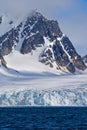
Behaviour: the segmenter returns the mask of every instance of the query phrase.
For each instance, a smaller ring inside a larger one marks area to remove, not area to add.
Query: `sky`
[[[63,33],[67,35],[72,42],[74,46],[79,54],[83,55],[87,54],[87,0],[0,0],[0,11],[5,11],[9,10],[9,12],[13,12],[16,13],[20,12],[21,13],[36,9],[40,12],[46,17],[49,19],[53,19],[58,21],[60,27]]]

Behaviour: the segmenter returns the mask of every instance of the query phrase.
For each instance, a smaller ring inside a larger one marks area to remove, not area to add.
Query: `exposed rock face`
[[[86,54],[83,58],[84,63],[86,63],[87,65],[87,56]]]
[[[2,22],[2,16],[0,16],[0,25]]]
[[[6,68],[7,68],[7,64],[3,57],[0,55],[0,67],[1,65],[4,66]]]
[[[13,45],[14,47],[15,42],[18,42],[18,38],[19,34],[17,29],[15,30],[16,29],[11,29],[10,31],[5,34],[1,37],[0,38],[0,47],[1,45],[0,49],[0,53],[3,57],[3,55],[8,55],[12,50]]]
[[[22,54],[25,54],[31,52],[31,51],[36,49],[36,47],[42,47],[40,46],[44,45],[44,40],[42,36],[38,33],[32,36],[27,39],[24,39],[21,50],[20,50]]]
[[[49,20],[44,17],[39,13],[37,12],[33,12],[26,20],[25,22],[20,23],[17,27],[12,29],[8,32],[2,36],[0,38],[0,53],[2,56],[7,55],[13,51],[11,50],[16,48],[18,47],[20,43],[20,47],[19,49],[20,53],[25,54],[32,52],[32,50],[36,50],[39,46],[39,48],[42,47],[44,48],[42,52],[39,57],[39,61],[47,65],[50,65],[50,67],[54,67],[54,63],[55,63],[57,67],[55,68],[59,69],[62,68],[66,68],[69,72],[74,73],[76,68],[80,69],[81,70],[85,70],[86,68],[86,67],[81,57],[76,51],[68,37],[63,34],[59,27],[58,22],[53,20]],[[45,39],[47,39],[49,41],[49,45],[47,44]]]
[[[48,20],[41,15],[42,14],[35,12],[37,13],[34,13],[31,17],[27,18],[27,20],[24,26],[23,32],[22,33],[22,37],[27,36],[24,41],[22,45],[21,52],[22,53],[24,54],[25,53],[31,52],[32,49],[35,50],[35,47],[39,47],[44,45],[45,41],[44,42],[44,37],[48,37],[49,40],[52,41],[56,39],[58,37],[62,36],[62,33],[58,25],[57,21],[52,20]]]

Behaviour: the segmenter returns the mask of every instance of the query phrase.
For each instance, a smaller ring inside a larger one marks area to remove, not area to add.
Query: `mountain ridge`
[[[0,54],[6,62],[8,67],[12,67],[8,65],[9,64],[6,58],[7,57],[12,53],[14,53],[17,51],[23,55],[30,54],[28,55],[33,55],[34,51],[36,52],[38,49],[40,50],[37,60],[41,63],[51,67],[52,68],[56,68],[56,70],[59,70],[67,72],[75,73],[77,68],[83,71],[84,70],[86,69],[86,65],[84,64],[83,60],[79,54],[76,51],[72,43],[67,36],[63,34],[61,30],[57,21],[53,20],[49,20],[46,18],[40,13],[36,11],[33,11],[28,17],[17,25],[17,27],[13,27],[3,35],[1,36],[0,37]],[[10,22],[10,24],[13,24],[13,22]],[[2,21],[1,24],[2,26]]]

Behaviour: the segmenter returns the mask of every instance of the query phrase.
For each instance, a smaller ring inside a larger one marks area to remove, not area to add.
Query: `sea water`
[[[16,130],[14,129],[19,130],[21,129],[26,130],[87,130],[87,107],[8,107],[10,108],[4,107],[6,108],[0,108],[0,130],[11,130],[9,129]]]

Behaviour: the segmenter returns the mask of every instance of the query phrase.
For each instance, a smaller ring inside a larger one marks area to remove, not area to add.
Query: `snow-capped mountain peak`
[[[86,67],[81,57],[76,51],[73,45],[67,36],[63,34],[61,30],[60,29],[58,22],[54,20],[49,20],[46,18],[40,13],[35,10],[34,10],[26,16],[26,15],[22,17],[19,20],[18,18],[14,20],[11,19],[9,23],[9,28],[5,30],[1,32],[4,32],[0,34],[0,54],[2,57],[5,56],[3,59],[5,59],[6,62],[8,67],[12,68],[13,66],[15,67],[14,63],[15,64],[17,64],[17,59],[19,60],[19,64],[16,68],[18,70],[19,70],[18,66],[20,67],[20,63],[25,66],[25,67],[26,68],[23,69],[28,68],[29,71],[30,69],[33,64],[33,68],[35,68],[35,64],[34,66],[33,63],[39,63],[38,67],[42,69],[43,72],[43,69],[41,68],[50,68],[53,70],[60,71],[60,70],[65,72],[69,71],[69,72],[73,73],[76,71],[76,67],[77,68],[81,70],[85,70],[87,68]],[[2,19],[4,18],[2,16],[1,21],[1,28],[3,28],[4,23]],[[20,58],[23,58],[21,63],[21,59]],[[28,59],[29,57],[29,61],[28,63]],[[7,21],[4,22],[8,23]],[[26,66],[30,66],[28,67],[27,68]],[[11,60],[15,59],[14,60],[14,61]],[[26,63],[25,61],[26,58]]]

